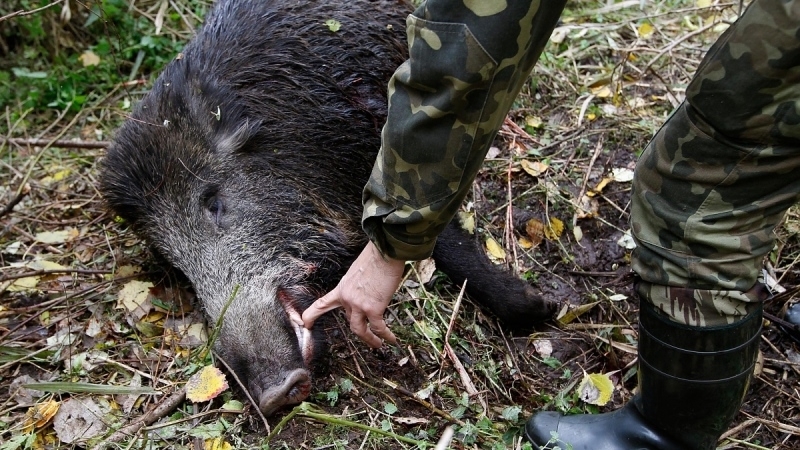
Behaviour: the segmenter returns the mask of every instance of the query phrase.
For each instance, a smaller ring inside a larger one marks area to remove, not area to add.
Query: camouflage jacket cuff
[[[422,260],[430,257],[436,242],[436,233],[432,233],[432,237],[427,237],[428,233],[412,236],[406,234],[404,225],[400,225],[385,223],[385,217],[381,215],[370,215],[366,212],[375,208],[365,208],[365,215],[362,221],[363,228],[370,239],[384,256],[389,258],[407,261],[414,260]]]

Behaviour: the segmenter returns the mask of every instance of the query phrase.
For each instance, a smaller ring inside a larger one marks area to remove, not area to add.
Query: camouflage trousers
[[[642,280],[636,285],[640,297],[651,302],[674,320],[688,325],[709,327],[732,323],[743,317],[770,294],[758,278],[765,257],[774,247],[776,227],[800,194],[800,2],[779,0],[755,0],[740,18],[719,38],[706,55],[687,90],[686,99],[653,138],[637,165],[633,189],[631,227],[638,245],[633,254],[632,267]]]

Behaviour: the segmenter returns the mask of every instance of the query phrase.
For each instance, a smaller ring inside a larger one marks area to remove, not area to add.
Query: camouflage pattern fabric
[[[370,179],[364,191],[363,228],[384,255],[397,259],[423,259],[430,255],[438,235],[455,214],[468,192],[495,135],[548,39],[564,7],[565,0],[427,0],[406,20],[410,57],[395,73],[389,83],[389,107],[387,123],[382,132],[382,145]]]
[[[735,322],[753,310],[754,304],[767,298],[769,293],[757,279],[765,256],[772,250],[775,240],[774,229],[782,219],[786,210],[798,200],[800,189],[800,110],[800,1],[755,0],[738,21],[723,34],[707,53],[687,91],[686,100],[658,132],[638,162],[634,179],[632,205],[632,231],[639,247],[633,252],[632,267],[642,279],[637,286],[638,293],[676,321],[693,326],[718,326]]]

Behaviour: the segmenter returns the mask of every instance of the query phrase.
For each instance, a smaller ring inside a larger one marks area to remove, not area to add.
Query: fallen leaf
[[[530,115],[526,117],[525,121],[525,125],[528,127],[534,128],[535,129],[541,127],[543,124],[542,117]]]
[[[614,387],[610,377],[606,374],[601,374],[597,373],[589,374],[584,373],[583,379],[577,388],[580,399],[584,402],[600,406],[606,405],[609,401],[614,391]]]
[[[518,245],[522,248],[527,250],[533,248],[533,242],[528,238],[524,237],[520,237],[518,241]]]
[[[226,441],[220,437],[215,437],[217,438],[209,439],[205,440],[203,448],[205,450],[231,450],[232,448],[231,444]]]
[[[634,176],[634,170],[627,168],[613,168],[612,171],[613,182],[614,181],[623,183],[632,181]]]
[[[583,304],[576,307],[565,305],[565,308],[561,311],[557,317],[557,321],[563,325],[567,325],[576,319],[590,310],[600,302],[598,301],[587,304]]]
[[[602,193],[602,191],[613,179],[608,177],[604,177],[591,191],[587,192],[587,196],[592,197],[598,194]]]
[[[537,177],[546,172],[550,165],[537,161],[531,162],[523,159],[520,164],[524,171],[532,176]]]
[[[335,33],[335,32],[339,31],[341,27],[341,23],[338,21],[334,19],[329,19],[325,21],[325,25],[329,28],[330,31]]]
[[[537,219],[530,219],[526,224],[525,229],[531,243],[531,247],[535,248],[540,245],[544,238],[544,233],[545,227],[543,223]]]
[[[505,252],[501,246],[492,238],[490,237],[486,239],[486,247],[489,255],[496,259],[501,260],[505,260]]]
[[[35,236],[35,241],[46,244],[59,244],[64,243],[78,236],[77,230],[73,228],[63,230],[37,233]]]
[[[475,228],[475,219],[474,212],[459,211],[458,215],[462,228],[470,234],[474,234]]]
[[[23,292],[34,291],[38,285],[40,278],[39,276],[31,276],[14,280],[6,289],[11,292]]]
[[[646,39],[650,37],[653,33],[655,29],[651,23],[647,22],[643,22],[637,29],[638,33],[641,38]]]
[[[137,321],[146,315],[152,309],[152,305],[148,299],[149,294],[149,290],[153,287],[153,283],[134,280],[126,283],[120,291],[118,295],[118,300],[116,308],[120,309],[124,309],[131,313]]]
[[[623,235],[617,242],[618,245],[628,250],[632,250],[636,248],[636,244],[630,232],[631,231],[626,231]]]
[[[129,265],[125,265],[117,267],[115,275],[120,278],[128,277],[137,274],[141,272],[141,268],[137,266]]]
[[[550,219],[549,224],[544,230],[544,234],[546,238],[552,241],[558,240],[562,234],[564,230],[564,223],[559,219],[554,217]]]
[[[583,236],[582,228],[579,226],[575,226],[573,229],[573,235],[576,241],[578,242],[582,240]]]
[[[29,433],[36,429],[40,429],[47,425],[50,421],[55,416],[59,409],[60,404],[57,400],[50,399],[48,401],[31,406],[26,412],[23,424],[23,433]]]
[[[33,270],[65,270],[65,267],[57,263],[45,260],[40,259],[36,259],[27,263],[25,266]]]
[[[580,200],[580,207],[575,210],[575,219],[590,219],[595,217],[599,214],[600,208],[600,203],[598,203],[597,199],[590,197],[591,193],[587,192]]]
[[[533,344],[534,349],[541,357],[546,358],[551,356],[553,351],[553,346],[550,340],[544,339],[537,339]]]
[[[416,271],[418,278],[418,283],[425,284],[430,282],[436,270],[436,265],[432,257],[421,261],[416,262]]]
[[[194,403],[208,401],[213,399],[229,388],[225,375],[217,368],[213,366],[207,366],[190,377],[185,386],[187,398]]]
[[[408,417],[397,417],[391,416],[391,420],[395,422],[403,425],[412,426],[428,424],[430,421],[424,418]]]
[[[608,85],[605,85],[594,88],[591,88],[590,90],[592,94],[599,98],[607,98],[612,97],[613,93],[611,89]],[[589,114],[587,114],[587,118],[589,118]]]
[[[712,2],[712,0],[697,0],[696,2],[696,6],[699,8],[706,8],[710,6]]]
[[[100,64],[100,57],[90,50],[87,50],[79,56],[78,60],[79,59],[84,67],[94,66]]]
[[[559,44],[564,41],[568,33],[569,29],[568,27],[556,27],[553,31],[550,37],[550,41],[556,44]]]

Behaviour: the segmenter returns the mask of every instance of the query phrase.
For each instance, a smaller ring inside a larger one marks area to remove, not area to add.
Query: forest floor
[[[709,45],[738,16],[739,3],[670,1],[572,2],[491,150],[463,212],[496,263],[507,266],[562,306],[557,318],[524,335],[512,335],[460,294],[458,288],[423,264],[414,266],[386,316],[402,345],[372,350],[355,338],[340,313],[327,329],[331,354],[317,371],[309,402],[267,419],[260,418],[231,377],[228,390],[211,402],[191,403],[181,396],[186,379],[209,362],[201,349],[204,320],[188,286],[154,261],[143,242],[105,210],[97,190],[97,165],[114,130],[155,78],[156,71],[178,52],[209,5],[197,0],[66,3],[41,11],[0,19],[0,89],[0,137],[0,379],[0,450],[83,447],[220,449],[233,448],[344,449],[433,448],[448,427],[455,432],[450,449],[531,448],[520,439],[520,428],[535,410],[596,413],[614,410],[631,399],[636,386],[637,302],[631,291],[629,223],[631,174],[638,154],[682,98],[692,74]],[[779,239],[767,263],[767,271],[789,292],[769,300],[758,366],[740,414],[719,442],[720,449],[800,449],[800,345],[777,324],[800,282],[800,212],[792,209],[779,231]],[[614,388],[609,402],[601,406],[582,401],[579,388],[586,374],[606,375]],[[117,27],[93,32],[86,8],[103,8],[109,18],[123,17]],[[39,2],[16,0],[0,16],[41,6]],[[86,71],[93,54],[107,78]],[[144,37],[128,38],[125,26],[140,31]],[[81,82],[94,87],[87,93],[80,92]],[[27,42],[16,33],[34,33]],[[43,382],[36,391],[23,386]],[[446,336],[453,355],[444,350]],[[121,50],[130,41],[134,51]]]

